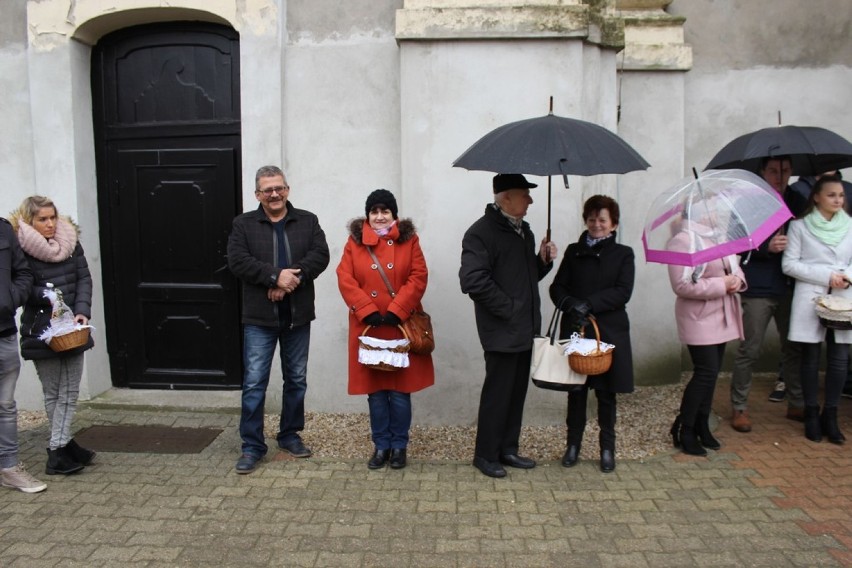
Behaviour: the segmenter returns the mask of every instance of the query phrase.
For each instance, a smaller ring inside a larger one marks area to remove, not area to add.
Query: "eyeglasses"
[[[266,188],[262,190],[258,189],[256,193],[260,193],[266,197],[270,197],[274,192],[280,195],[289,190],[289,186],[274,186],[272,187]]]

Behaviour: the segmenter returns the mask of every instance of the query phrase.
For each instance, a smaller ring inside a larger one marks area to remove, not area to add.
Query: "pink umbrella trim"
[[[662,250],[652,250],[648,248],[646,233],[642,235],[643,246],[645,250],[646,261],[667,264],[690,266],[695,266],[730,255],[756,248],[767,239],[793,215],[784,207],[771,216],[762,226],[755,231],[753,235],[691,253]],[[660,217],[670,218],[673,214],[672,210]]]

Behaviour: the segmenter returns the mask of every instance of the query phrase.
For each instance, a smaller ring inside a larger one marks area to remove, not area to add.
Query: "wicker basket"
[[[70,350],[79,347],[84,346],[88,341],[90,333],[90,329],[86,327],[59,336],[55,336],[50,340],[49,345],[52,350],[56,352],[61,352]]]
[[[359,336],[359,350],[390,353],[408,354],[411,345],[407,342],[403,345],[392,347],[383,346],[379,347],[365,343]],[[361,363],[365,366],[376,370],[387,371],[396,371],[405,367],[398,367],[381,361],[374,364]],[[405,340],[409,339],[404,329],[400,326],[398,326]],[[372,326],[367,325],[360,336],[365,336]]]
[[[821,300],[829,296],[819,296],[814,299],[816,313],[821,324],[828,329],[841,330],[852,330],[852,311],[834,310],[828,308],[822,305]]]
[[[600,334],[598,326],[594,317],[590,315],[588,318],[594,329],[597,343],[597,350],[587,355],[576,353],[569,354],[568,359],[569,366],[577,373],[585,375],[596,375],[604,373],[610,369],[612,362],[613,349],[603,353],[600,349]]]

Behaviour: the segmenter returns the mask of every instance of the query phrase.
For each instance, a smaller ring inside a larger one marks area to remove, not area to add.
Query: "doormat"
[[[95,425],[74,434],[74,439],[82,446],[96,451],[113,452],[171,454],[184,454],[199,453],[211,443],[223,430],[216,428],[198,428],[145,425],[134,426],[126,425]]]

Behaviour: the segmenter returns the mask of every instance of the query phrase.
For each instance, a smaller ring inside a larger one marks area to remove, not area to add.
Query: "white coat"
[[[852,231],[848,232],[840,243],[834,246],[827,245],[810,232],[803,220],[795,220],[789,224],[787,246],[782,257],[782,271],[796,280],[791,311],[791,319],[788,340],[806,343],[819,343],[825,340],[826,328],[821,325],[815,310],[814,298],[828,293],[831,273],[844,272],[852,277]],[[852,331],[835,331],[835,342],[847,344],[852,343]],[[852,298],[852,287],[845,289],[831,289],[831,295]]]

